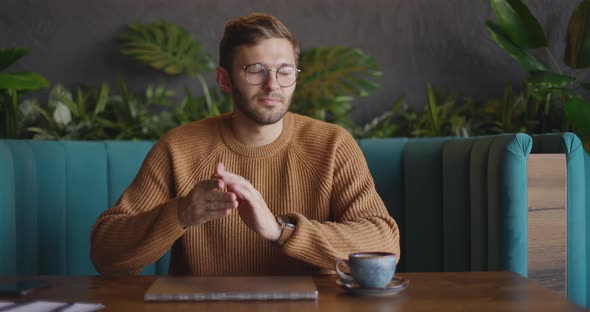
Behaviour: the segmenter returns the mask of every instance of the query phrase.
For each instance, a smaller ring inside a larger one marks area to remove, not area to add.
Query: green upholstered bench
[[[428,271],[511,270],[526,276],[527,246],[526,211],[526,159],[532,144],[532,138],[524,134],[509,134],[465,139],[455,138],[404,138],[359,140],[359,144],[365,154],[377,188],[390,212],[399,223],[402,242],[402,254],[399,271]],[[132,142],[110,141],[101,142],[0,140],[0,275],[91,275],[97,274],[90,260],[90,230],[99,214],[114,203],[134,177],[153,142]],[[154,264],[143,270],[142,274],[167,274],[168,254]]]

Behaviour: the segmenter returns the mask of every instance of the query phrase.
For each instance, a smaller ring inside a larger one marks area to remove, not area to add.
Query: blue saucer
[[[404,279],[399,277],[394,277],[385,287],[381,288],[364,288],[360,287],[357,283],[348,283],[341,280],[337,278],[336,282],[339,286],[348,292],[355,295],[370,296],[382,296],[395,295],[399,293],[405,289],[409,284],[409,280]]]

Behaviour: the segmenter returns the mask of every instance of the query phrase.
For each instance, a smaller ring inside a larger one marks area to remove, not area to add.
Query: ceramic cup
[[[335,268],[341,280],[346,283],[352,283],[356,282],[361,288],[384,288],[392,279],[395,273],[396,263],[396,255],[391,253],[383,252],[361,252],[349,254],[348,260],[342,259],[336,261]],[[345,273],[340,269],[341,264],[345,264],[350,269],[351,275]]]

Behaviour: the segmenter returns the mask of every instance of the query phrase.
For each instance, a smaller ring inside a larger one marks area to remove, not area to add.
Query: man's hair
[[[298,42],[283,23],[271,15],[259,13],[253,13],[247,16],[238,18],[230,21],[226,24],[224,34],[219,46],[219,65],[227,70],[231,72],[232,63],[236,47],[243,45],[253,45],[264,39],[279,38],[283,38],[290,41],[294,50],[296,65],[298,64],[300,51]]]

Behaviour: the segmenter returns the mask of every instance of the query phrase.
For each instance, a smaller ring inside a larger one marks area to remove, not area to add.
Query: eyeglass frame
[[[252,85],[257,86],[264,84],[268,79],[270,72],[271,71],[275,71],[275,78],[278,84],[282,87],[286,88],[291,86],[295,84],[297,80],[297,77],[301,70],[291,65],[285,64],[281,65],[280,67],[276,69],[272,69],[265,65],[260,63],[255,63],[251,64],[243,65],[242,68],[244,71],[245,77],[247,82]],[[247,68],[254,65],[258,65],[265,69],[266,73],[265,75],[265,79],[261,82],[257,84],[253,83],[248,80],[248,75]],[[278,71],[283,68],[284,68],[287,67],[295,69],[295,78],[292,84],[285,86],[284,86],[279,82],[278,75]]]

